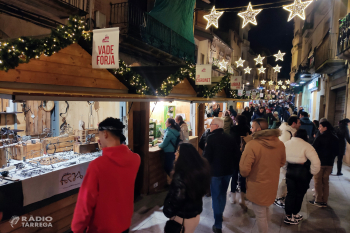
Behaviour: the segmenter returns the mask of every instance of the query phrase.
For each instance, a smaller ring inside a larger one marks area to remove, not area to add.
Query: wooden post
[[[200,103],[196,105],[197,107],[197,124],[197,128],[198,141],[198,143],[202,135],[205,131],[204,124],[205,104],[204,103]],[[198,150],[201,155],[202,153],[202,151],[199,147]]]

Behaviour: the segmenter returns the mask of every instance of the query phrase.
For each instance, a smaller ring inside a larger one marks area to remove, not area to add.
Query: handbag
[[[184,227],[184,217],[183,220],[182,224],[179,223],[174,220],[176,218],[170,220],[169,219],[166,223],[164,230],[165,233],[184,233],[185,228]]]

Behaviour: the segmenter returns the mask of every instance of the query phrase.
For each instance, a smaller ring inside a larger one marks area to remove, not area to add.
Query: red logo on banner
[[[108,43],[109,41],[109,36],[107,34],[104,39],[101,41],[104,43]]]
[[[206,71],[205,67],[202,71],[202,72],[206,72]]]

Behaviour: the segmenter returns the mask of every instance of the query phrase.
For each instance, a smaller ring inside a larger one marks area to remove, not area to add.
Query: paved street
[[[309,200],[313,200],[313,194],[311,188],[315,187],[312,180],[310,188],[305,196],[301,212],[305,219],[299,225],[291,226],[283,223],[284,214],[284,210],[274,205],[270,206],[270,213],[269,232],[274,233],[304,232],[313,233],[341,233],[350,232],[350,168],[344,165],[344,176],[340,177],[331,175],[330,180],[330,187],[329,208],[319,208],[307,203]],[[152,233],[163,232],[164,226],[167,219],[164,215],[161,209],[162,203],[165,197],[166,193],[157,194],[145,197],[135,203],[135,212],[132,223],[131,232],[143,233],[154,232]],[[233,205],[227,202],[224,214],[223,232],[228,233],[245,233],[247,232],[254,233],[258,232],[255,218],[251,204],[248,200],[248,212],[244,214],[238,204]],[[204,197],[204,210],[201,215],[200,223],[196,230],[196,233],[212,233],[211,228],[214,222],[211,204],[211,198]]]

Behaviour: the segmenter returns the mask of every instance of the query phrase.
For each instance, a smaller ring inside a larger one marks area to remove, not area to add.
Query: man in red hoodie
[[[120,120],[115,118],[107,118],[99,124],[99,142],[103,152],[101,156],[91,162],[87,170],[80,189],[77,202],[74,213],[71,228],[74,233],[91,232],[95,233],[99,232],[127,233],[131,224],[131,219],[133,214],[134,192],[134,186],[136,177],[140,164],[140,159],[139,155],[132,152],[127,146],[120,144],[126,140],[122,132],[124,126]]]

